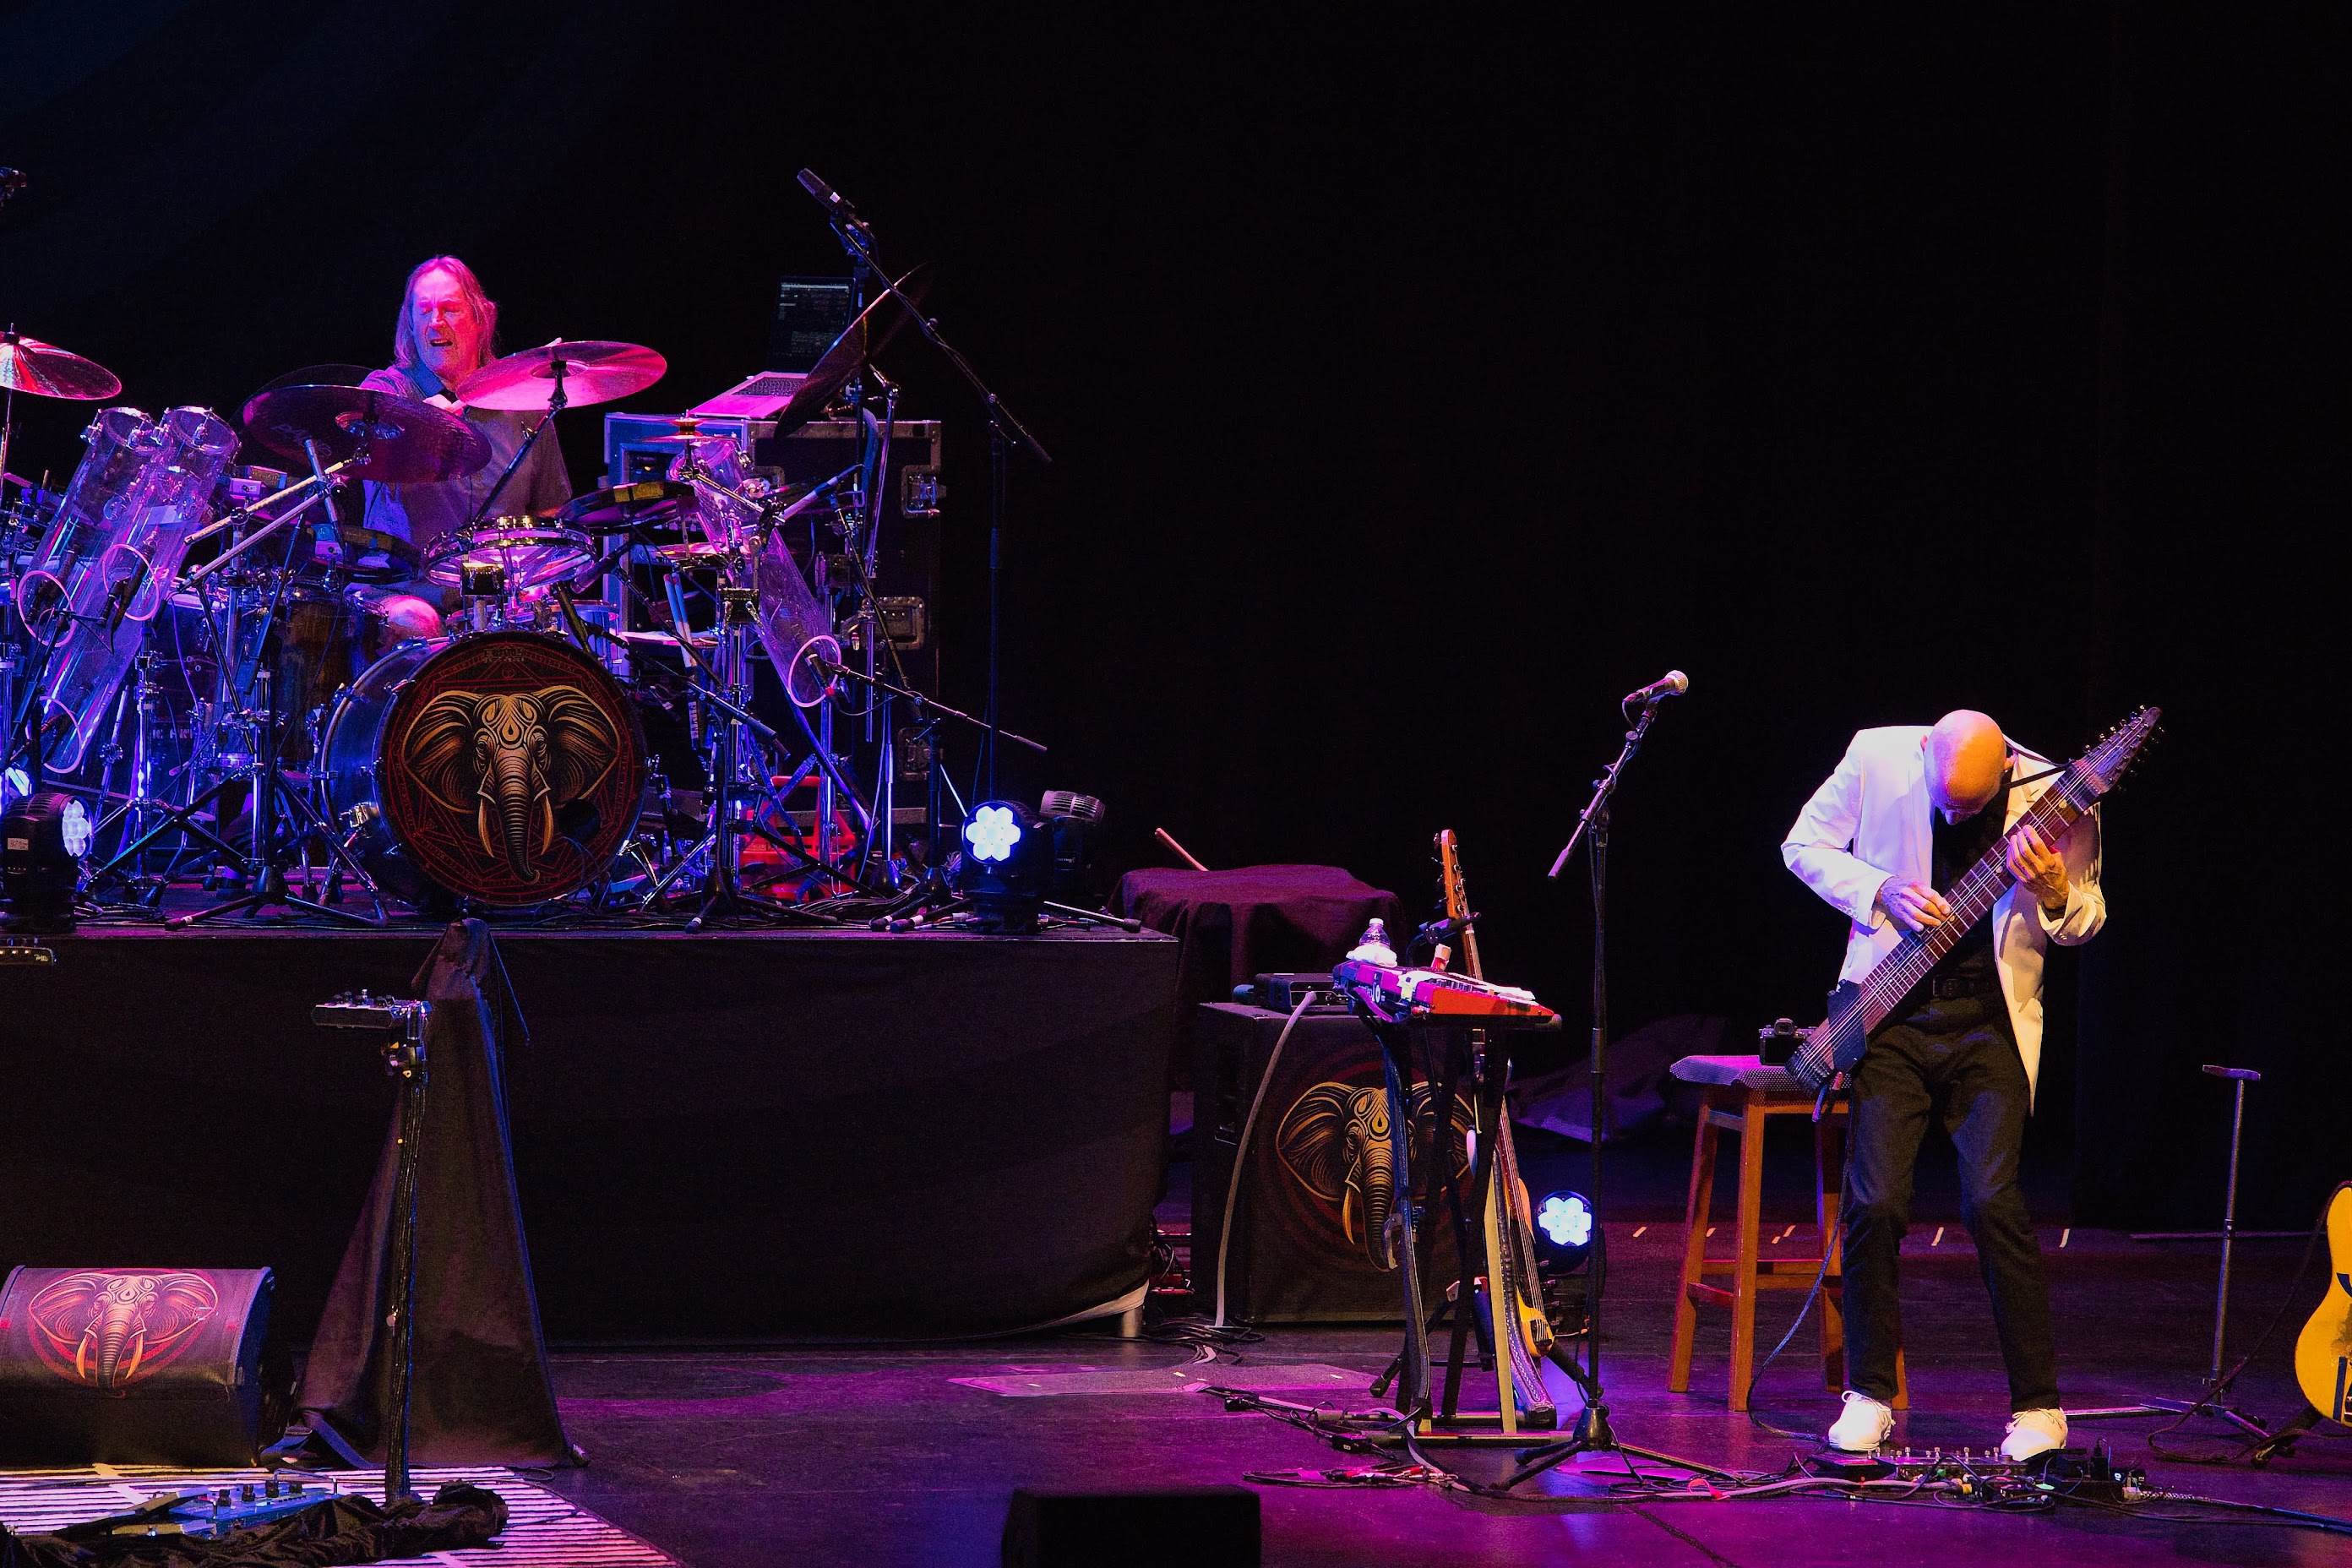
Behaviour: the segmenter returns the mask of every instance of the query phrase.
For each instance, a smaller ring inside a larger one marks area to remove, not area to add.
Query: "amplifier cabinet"
[[[1213,1312],[1224,1204],[1238,1172],[1240,1189],[1226,1259],[1228,1321],[1402,1322],[1402,1279],[1375,1263],[1370,1246],[1395,1199],[1389,1179],[1382,1053],[1365,1024],[1349,1013],[1312,1011],[1299,1017],[1268,1080],[1267,1062],[1288,1016],[1241,1004],[1207,1004],[1199,1008],[1195,1031],[1192,1267],[1196,1310]],[[1433,1208],[1422,1266],[1434,1302],[1457,1269],[1449,1206]],[[1434,1132],[1433,1091],[1418,1081],[1412,1087],[1416,1185]],[[1238,1147],[1243,1126],[1262,1081],[1267,1085],[1245,1156]],[[1467,1129],[1471,1115],[1466,1095],[1455,1107],[1456,1129]]]
[[[886,606],[907,672],[918,689],[936,696],[940,674],[938,626],[941,500],[941,426],[939,421],[901,420],[893,423],[876,576],[877,594],[887,599],[919,599],[922,608]],[[778,437],[774,420],[698,416],[700,434],[734,436],[753,466],[776,469],[793,485],[814,485],[856,464],[860,449],[857,423],[850,419],[814,421]],[[666,477],[677,449],[654,443],[677,433],[670,416],[609,413],[604,423],[605,482],[612,486]],[[827,549],[838,549],[838,541],[826,531]]]
[[[253,1463],[260,1417],[259,1358],[267,1330],[274,1279],[268,1269],[18,1268],[0,1292],[0,1464],[15,1467],[104,1463],[235,1468]]]

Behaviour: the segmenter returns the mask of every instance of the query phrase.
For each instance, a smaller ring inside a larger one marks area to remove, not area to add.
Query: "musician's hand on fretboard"
[[[1901,882],[1891,877],[1880,888],[1874,901],[1905,932],[1916,933],[1942,925],[1950,916],[1950,909],[1943,897],[1923,883]]]
[[[2025,825],[2009,838],[2007,859],[2009,868],[2021,883],[2032,890],[2044,910],[2062,914],[2069,900],[2070,882],[2064,860],[2031,825]]]

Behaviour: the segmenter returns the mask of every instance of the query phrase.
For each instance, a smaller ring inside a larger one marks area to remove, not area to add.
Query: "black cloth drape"
[[[412,1463],[547,1465],[569,1458],[550,1377],[514,1176],[504,1089],[502,1046],[527,1044],[527,1032],[484,921],[452,922],[414,984],[432,1007],[425,1036],[429,1076],[417,1187],[417,1275],[410,1455]],[[373,1459],[383,1455],[391,1205],[398,1152],[396,1110],[365,1206],[345,1252],[307,1364],[297,1405],[320,1415]]]
[[[494,1492],[463,1483],[441,1487],[431,1500],[413,1500],[388,1510],[356,1493],[332,1497],[277,1523],[213,1540],[184,1535],[116,1536],[110,1519],[44,1535],[14,1536],[0,1528],[0,1568],[321,1568],[332,1564],[358,1564],[484,1546],[504,1530],[508,1517],[507,1502]]]

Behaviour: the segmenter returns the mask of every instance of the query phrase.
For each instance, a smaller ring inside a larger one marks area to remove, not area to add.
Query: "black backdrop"
[[[1618,731],[1613,696],[1678,665],[1694,674],[1621,796],[1614,855],[1614,1020],[1706,1010],[1748,1022],[1819,1005],[1841,927],[1778,867],[1779,835],[1853,727],[1982,706],[2030,744],[2063,754],[2140,700],[2167,705],[2170,736],[2110,811],[2110,931],[2053,975],[2054,1031],[2037,1141],[2074,1163],[2081,1221],[2210,1221],[2226,1096],[2198,1062],[2254,1065],[2249,1217],[2300,1225],[2346,1162],[2334,1088],[2341,842],[2324,781],[2339,610],[2316,544],[2342,519],[2345,24],[2092,9],[1809,16],[1721,7],[1614,17],[1297,22],[1190,13],[1156,29],[1086,8],[927,17],[917,8],[123,3],[105,16],[52,0],[0,17],[0,156],[33,181],[0,220],[0,309],[122,374],[130,402],[236,405],[266,378],[312,361],[382,361],[405,268],[437,250],[466,255],[502,302],[509,347],[561,335],[644,341],[670,356],[670,377],[627,406],[668,411],[755,369],[772,278],[837,268],[832,238],[792,176],[810,164],[862,205],[896,267],[936,260],[940,321],[1060,459],[1015,467],[1005,560],[1005,719],[1055,748],[1007,788],[1077,787],[1107,797],[1119,864],[1152,863],[1156,824],[1214,863],[1329,861],[1423,900],[1434,827],[1460,829],[1493,968],[1580,1014],[1590,919],[1580,889],[1540,876]],[[974,403],[917,343],[890,353],[915,412],[949,422],[948,694],[977,704],[983,647],[986,452]],[[20,400],[21,472],[72,467],[80,411]],[[576,483],[594,482],[598,418],[580,413],[564,438]]]

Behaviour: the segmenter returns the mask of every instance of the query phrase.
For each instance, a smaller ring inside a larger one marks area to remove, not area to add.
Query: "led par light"
[[[956,891],[971,904],[980,930],[1013,933],[1034,931],[1041,905],[1049,894],[1055,868],[1053,825],[1022,803],[999,800],[980,803],[963,823],[961,858],[955,879]]]
[[[0,884],[5,884],[13,913],[12,926],[36,931],[65,931],[73,929],[74,898],[79,889],[83,860],[91,847],[92,826],[86,805],[78,797],[62,791],[40,791],[20,799],[0,816]]]

